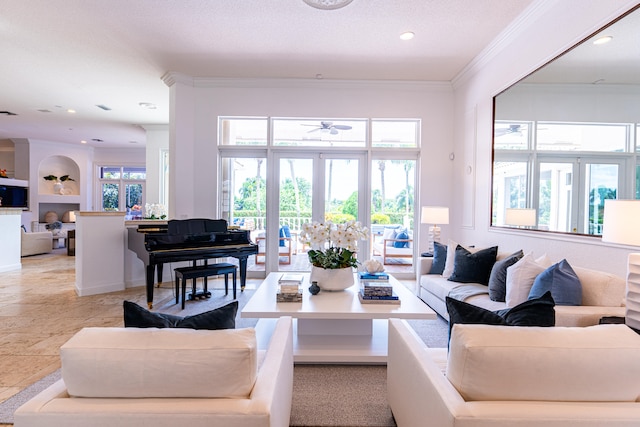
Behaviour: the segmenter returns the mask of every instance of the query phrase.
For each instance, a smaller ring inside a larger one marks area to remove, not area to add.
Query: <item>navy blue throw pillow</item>
[[[447,254],[447,246],[442,244],[438,242],[434,242],[433,260],[429,274],[436,274],[441,275],[443,272],[445,267]]]
[[[178,328],[201,329],[215,330],[220,329],[235,329],[235,319],[238,307],[238,301],[234,301],[222,307],[202,313],[185,317],[149,311],[135,303],[128,301],[124,301],[123,305],[124,311],[124,323],[125,327],[147,328]]]
[[[497,246],[483,249],[473,253],[460,245],[455,248],[454,265],[453,271],[448,280],[463,283],[479,283],[484,285],[488,284],[491,271],[496,261],[498,248]]]
[[[395,241],[394,243],[394,247],[397,248],[401,248],[408,247],[408,242],[406,241]],[[396,235],[395,239],[409,239],[409,237],[406,231],[402,230]]]
[[[511,266],[521,259],[524,255],[522,250],[521,250],[512,254],[507,257],[496,262],[493,267],[489,279],[488,287],[489,289],[489,296],[492,301],[505,302],[506,298],[506,284],[507,268]]]
[[[511,308],[495,311],[490,311],[483,308],[448,297],[446,297],[446,304],[448,313],[450,318],[449,323],[449,329],[450,333],[455,323],[466,324],[480,324],[495,325],[518,326],[528,326],[551,327],[555,326],[555,303],[550,291],[540,297],[528,300]]]

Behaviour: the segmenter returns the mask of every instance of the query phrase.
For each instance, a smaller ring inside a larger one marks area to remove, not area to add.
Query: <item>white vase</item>
[[[53,188],[55,194],[64,194],[64,187],[62,182],[58,180],[58,181],[55,182]]]
[[[310,281],[316,281],[320,288],[325,291],[342,291],[348,288],[354,284],[354,276],[352,267],[337,269],[328,269],[312,266],[310,277]]]

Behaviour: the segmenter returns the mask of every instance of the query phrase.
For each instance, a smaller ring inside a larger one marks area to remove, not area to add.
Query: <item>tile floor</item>
[[[0,273],[0,402],[4,401],[27,386],[60,368],[59,347],[83,327],[98,326],[123,326],[123,315],[122,302],[126,299],[147,307],[144,287],[131,288],[123,291],[91,296],[79,297],[75,291],[75,258],[66,256],[66,249],[59,249],[50,254],[22,258],[22,270]],[[172,282],[164,282],[154,291],[154,309],[181,315],[188,315],[203,311],[208,305],[193,301],[182,311],[176,306]],[[247,289],[255,288],[262,280],[247,280]],[[210,284],[210,288],[217,287],[217,281],[223,286],[221,279]],[[231,293],[226,298],[231,299]]]

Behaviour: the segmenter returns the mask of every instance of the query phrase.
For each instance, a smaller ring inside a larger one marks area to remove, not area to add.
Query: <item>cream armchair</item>
[[[53,236],[50,231],[40,232],[26,232],[24,228],[22,228],[21,239],[21,255],[22,257],[39,254],[48,253],[52,252],[52,244]]]

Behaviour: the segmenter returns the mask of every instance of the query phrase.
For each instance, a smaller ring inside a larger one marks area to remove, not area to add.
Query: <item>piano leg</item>
[[[158,287],[159,287],[162,281],[163,275],[163,265],[164,264],[161,263],[157,264],[157,271],[158,283]]]
[[[146,292],[148,308],[152,310],[153,303],[154,285],[155,269],[155,265],[148,265],[146,268]]]
[[[240,288],[241,292],[244,291],[246,283],[246,279],[247,263],[248,256],[240,256],[242,257],[238,257],[239,262],[240,278],[240,282],[241,286]]]

